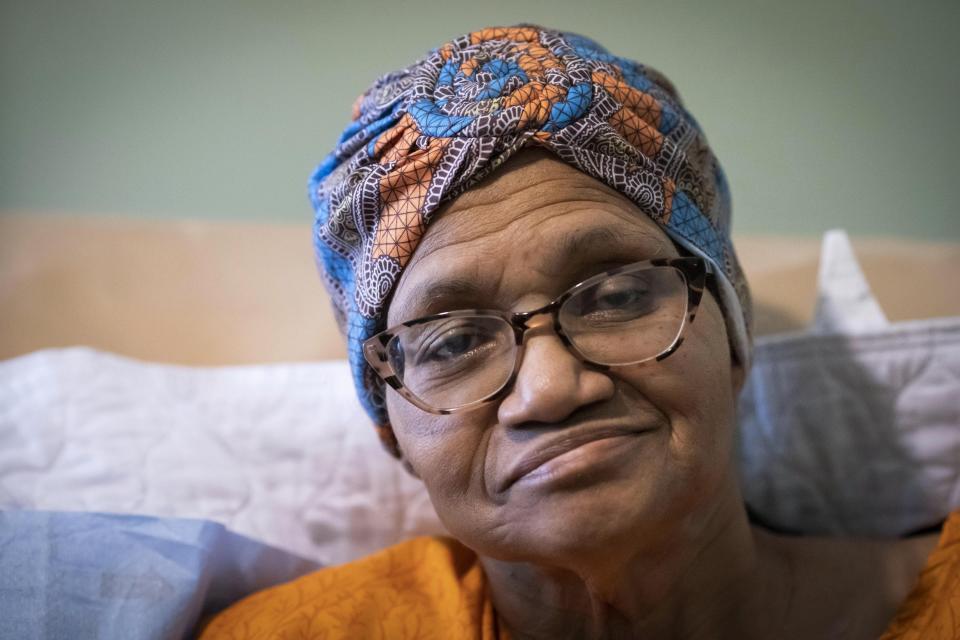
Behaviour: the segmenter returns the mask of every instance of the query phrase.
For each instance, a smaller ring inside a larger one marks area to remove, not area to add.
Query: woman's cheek
[[[447,488],[459,483],[458,476],[463,474],[464,454],[470,450],[469,443],[464,442],[467,435],[458,423],[456,416],[438,416],[422,411],[411,405],[391,391],[387,400],[388,414],[402,452],[409,465],[432,493],[439,488]]]

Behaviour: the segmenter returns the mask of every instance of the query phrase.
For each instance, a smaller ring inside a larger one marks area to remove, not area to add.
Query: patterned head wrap
[[[359,397],[389,450],[398,454],[386,411],[384,385],[365,362],[361,349],[362,341],[383,329],[390,294],[440,205],[484,178],[524,146],[535,144],[628,197],[680,246],[709,260],[717,270],[720,299],[734,352],[746,367],[750,358],[750,297],[730,240],[730,198],[724,175],[695,120],[687,113],[670,81],[653,69],[610,54],[588,38],[530,26],[490,28],[464,35],[434,50],[408,68],[381,77],[355,102],[352,120],[336,147],[312,175],[308,190],[316,212],[314,234],[316,256],[340,324],[347,337],[350,363]]]

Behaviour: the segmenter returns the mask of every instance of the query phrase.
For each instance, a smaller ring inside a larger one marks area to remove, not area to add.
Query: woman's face
[[[582,363],[560,341],[546,316],[527,333],[523,359],[515,384],[503,399],[475,410],[440,416],[424,412],[388,389],[387,407],[399,445],[412,469],[423,480],[440,517],[452,534],[479,553],[504,560],[560,564],[594,554],[635,547],[641,535],[653,545],[699,526],[735,480],[731,458],[735,398],[742,380],[740,367],[732,367],[722,314],[712,296],[706,294],[679,350],[664,360],[600,371]],[[388,313],[388,325],[443,311],[467,308],[495,308],[519,312],[542,306],[579,281],[619,265],[678,254],[666,235],[625,197],[596,180],[539,151],[523,151],[491,178],[452,201],[429,227],[396,288]],[[548,461],[517,480],[517,470],[533,458]],[[471,287],[437,286],[449,281],[467,282]]]

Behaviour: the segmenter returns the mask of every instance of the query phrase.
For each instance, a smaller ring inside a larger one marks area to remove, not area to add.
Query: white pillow
[[[323,563],[345,562],[413,535],[443,531],[420,482],[407,474],[381,447],[354,395],[346,362],[195,368],[148,363],[80,347],[41,351],[0,363],[0,508],[12,508],[112,512],[211,519],[228,525],[232,530]]]
[[[754,364],[740,403],[740,468],[745,499],[762,520],[769,524],[796,532],[896,536],[936,524],[960,505],[960,316],[889,324],[872,295],[844,232],[828,232],[824,239],[820,265],[818,305],[813,325],[808,332],[757,339]]]
[[[212,519],[251,537],[324,563],[343,562],[413,535],[443,531],[422,486],[383,451],[354,394],[346,362],[195,368],[147,363],[80,347],[38,352],[0,363],[0,508],[100,511]],[[740,459],[746,500],[764,522],[795,531],[894,535],[932,524],[960,505],[960,317],[887,325],[863,280],[844,236],[830,235],[825,244],[818,320],[812,332],[757,340],[754,367],[741,401]]]

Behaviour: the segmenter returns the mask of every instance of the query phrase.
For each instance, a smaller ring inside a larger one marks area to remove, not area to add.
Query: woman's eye
[[[645,298],[644,293],[631,288],[623,288],[623,289],[606,292],[600,292],[600,294],[596,299],[596,306],[599,308],[607,308],[616,309],[634,306]]]
[[[632,319],[650,312],[655,308],[655,296],[645,282],[631,278],[621,282],[607,283],[595,290],[580,306],[579,313],[582,317],[600,320],[609,320]]]
[[[492,337],[483,332],[466,328],[460,328],[447,331],[429,342],[420,352],[421,356],[418,360],[422,362],[449,362],[468,355],[483,347],[492,341]]]

